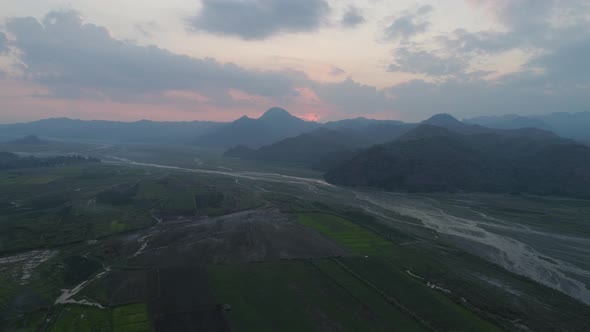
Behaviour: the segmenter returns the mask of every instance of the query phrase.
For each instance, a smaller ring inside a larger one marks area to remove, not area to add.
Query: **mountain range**
[[[563,112],[543,115],[523,116],[511,114],[498,116],[494,116],[478,117],[464,120],[467,123],[476,124],[492,128],[505,129],[514,129],[528,127],[532,127],[552,131],[560,136],[573,139],[587,143],[590,143],[590,112],[569,113]]]
[[[417,134],[423,135],[427,134],[418,130],[413,131],[419,124],[410,124],[394,121],[360,120],[354,119],[330,123],[329,127],[337,129],[329,129],[324,126],[312,132],[289,138],[255,149],[240,145],[226,151],[225,156],[253,160],[296,163],[309,166],[318,170],[327,170],[340,162],[350,158],[361,149],[395,140],[404,135],[405,139]],[[447,114],[438,114],[420,123],[426,125],[449,129],[454,132],[467,135],[501,132],[504,136],[522,136],[556,138],[557,136],[550,132],[534,128],[528,128],[505,130],[500,130],[462,122]],[[435,130],[430,133],[435,135]]]
[[[328,171],[324,176],[327,181],[335,184],[359,187],[371,187],[394,191],[425,192],[450,191],[493,192],[512,192],[551,195],[590,197],[590,148],[572,140],[559,137],[549,132],[536,129],[499,130],[482,127],[480,132],[465,133],[446,127],[427,124],[422,124],[394,141],[366,149]]]
[[[221,147],[226,148],[241,145],[251,148],[263,146],[285,138],[295,136],[315,129],[319,127],[319,123],[306,121],[292,115],[282,108],[275,107],[268,110],[258,119],[253,119],[246,116],[240,118],[230,123],[221,126],[214,131],[197,137],[194,143],[201,146]]]
[[[455,191],[516,192],[573,196],[590,196],[590,147],[581,143],[588,135],[590,113],[556,113],[543,116],[528,117],[512,115],[471,119],[461,121],[448,114],[438,114],[420,123],[406,123],[390,120],[373,120],[360,117],[321,124],[300,119],[290,114],[285,109],[275,107],[268,110],[261,117],[254,119],[245,116],[229,123],[209,122],[163,122],[141,121],[128,123],[107,121],[83,121],[63,118],[0,126],[0,133],[6,137],[24,137],[11,142],[15,144],[42,144],[37,135],[48,138],[126,142],[159,143],[178,143],[227,149],[224,156],[268,162],[283,162],[297,164],[324,171],[326,180],[338,185],[369,187],[399,191]]]
[[[225,156],[253,160],[295,163],[305,165],[320,170],[327,170],[332,166],[354,155],[357,150],[396,139],[401,135],[412,129],[416,125],[391,122],[382,123],[377,122],[364,126],[354,127],[344,126],[339,129],[331,129],[322,127],[311,132],[288,138],[279,141],[256,149],[251,149],[240,145],[226,151]]]
[[[283,109],[275,107],[268,110],[262,117],[255,119],[244,116],[232,122],[195,121],[189,122],[160,122],[144,120],[133,122],[101,121],[97,120],[87,121],[64,118],[46,119],[27,123],[7,124],[0,125],[0,135],[4,141],[11,140],[32,134],[50,139],[67,140],[85,140],[107,142],[152,143],[178,143],[227,148],[243,145],[253,149],[274,143],[286,138],[290,138],[322,128],[340,131],[345,130],[353,130],[366,133],[371,133],[370,129],[403,126],[410,128],[417,125],[393,120],[375,120],[361,117],[323,123],[309,122],[293,116]],[[490,128],[503,129],[535,128],[552,131],[561,136],[578,140],[590,144],[590,111],[580,113],[555,113],[546,115],[532,116],[507,115],[467,119],[462,122],[455,119],[449,119],[448,115],[438,115],[428,120],[430,124],[446,127],[460,126],[465,130],[474,130],[474,126],[470,128],[464,124],[476,125]],[[382,143],[378,140],[369,143]],[[389,138],[384,134],[383,139]]]

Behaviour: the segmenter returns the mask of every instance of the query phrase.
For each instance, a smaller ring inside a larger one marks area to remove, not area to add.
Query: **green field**
[[[322,262],[319,266],[328,273],[332,270],[332,275],[338,276],[343,271],[349,271],[354,277],[348,276],[349,284],[351,279],[364,281],[365,285],[371,285],[373,291],[395,300],[401,308],[413,314],[437,329],[444,330],[489,331],[498,331],[499,329],[450,299],[441,292],[427,287],[424,281],[415,278],[403,270],[407,265],[400,265],[401,261],[395,261],[400,254],[400,250],[405,252],[404,246],[398,246],[382,237],[378,234],[347,219],[329,214],[315,213],[301,213],[298,217],[301,224],[311,227],[353,251],[366,256],[362,257],[340,258],[336,261]],[[351,290],[363,288],[350,286]],[[416,257],[416,263],[424,259]]]
[[[37,311],[28,313],[19,319],[14,321],[8,326],[4,326],[8,331],[29,332],[37,332],[40,326],[44,323],[47,316],[46,311],[42,310]]]
[[[106,309],[101,309],[87,306],[69,305],[62,308],[56,320],[53,324],[51,330],[53,332],[68,332],[91,331],[111,331],[111,311]]]
[[[382,295],[377,291],[349,272],[341,267],[336,260],[322,260],[315,263],[319,270],[332,280],[335,283],[347,291],[353,297],[364,305],[374,311],[375,315],[386,321],[387,325],[403,331],[423,331],[428,330],[423,321],[413,316],[408,312],[392,303],[387,301],[387,297]]]
[[[146,306],[142,304],[137,304],[119,307],[103,309],[89,306],[77,305],[68,305],[58,308],[59,313],[51,326],[51,332],[57,332],[106,331],[121,332],[148,332],[152,331],[151,324],[148,315]]]
[[[294,261],[286,262],[262,263],[226,266],[222,265],[209,267],[209,274],[218,302],[231,305],[231,311],[228,315],[233,331],[319,331],[338,328],[344,331],[389,331],[396,329],[407,331],[423,331],[421,325],[406,317],[386,302],[381,297],[353,279],[348,278],[345,272],[341,272],[341,279],[351,283],[339,284],[312,262]]]
[[[305,226],[310,227],[318,231],[322,234],[334,240],[345,247],[357,253],[367,255],[388,255],[394,248],[393,244],[389,241],[369,230],[341,217],[329,214],[315,213],[299,213],[298,218],[300,223]]]
[[[237,188],[228,191],[234,184],[233,180],[212,180],[183,175],[171,175],[163,173],[152,174],[142,170],[100,165],[86,165],[72,167],[0,171],[0,202],[7,202],[0,205],[0,253],[44,247],[59,246],[149,227],[155,223],[153,214],[167,217],[190,216],[216,216],[259,206],[261,202],[257,197]]]
[[[113,332],[147,332],[152,331],[151,324],[147,311],[147,307],[143,304],[134,304],[121,307],[117,307],[113,309]]]
[[[102,203],[99,197],[115,185],[121,183],[141,180],[143,174],[99,165],[85,165],[40,169],[33,169],[5,171],[0,172],[0,201],[9,203],[0,207],[0,253],[43,247],[57,246],[87,240],[94,239],[128,230],[148,227],[153,221],[146,218],[147,212],[130,205],[128,206]],[[115,221],[123,225],[112,224]]]

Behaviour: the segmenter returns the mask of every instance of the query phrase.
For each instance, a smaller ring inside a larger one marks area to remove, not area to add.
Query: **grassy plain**
[[[516,332],[522,324],[535,331],[589,331],[590,308],[558,292],[511,273],[438,238],[436,231],[420,228],[420,221],[406,216],[390,215],[402,222],[395,226],[348,204],[349,195],[329,196],[327,191],[316,193],[304,185],[241,179],[146,167],[105,164],[4,171],[0,175],[0,331],[151,331],[173,326],[180,332],[213,326],[220,331],[495,331],[502,329]],[[492,195],[468,206],[481,213],[520,218],[524,225],[560,227],[554,220],[562,220],[565,231],[585,236],[585,202],[562,201],[540,198],[538,204],[524,203],[524,197],[507,198]],[[207,158],[187,147],[138,147],[111,147],[99,150],[106,154],[137,157],[141,161],[212,167],[218,157],[213,151]],[[72,304],[54,305],[64,289],[69,289],[91,280],[72,300],[86,300],[104,307]],[[279,170],[282,165],[267,165],[265,169]],[[17,260],[24,253],[34,258]],[[450,199],[468,199],[457,194]],[[221,168],[237,162],[229,160]]]
[[[363,256],[353,257],[344,257],[320,264],[323,270],[338,276],[335,271],[344,271],[349,273],[355,281],[362,280],[365,285],[370,285],[371,291],[390,299],[411,316],[416,317],[438,330],[498,331],[499,329],[492,324],[482,319],[459,304],[448,298],[442,289],[438,290],[428,286],[427,281],[418,277],[413,277],[411,273],[404,269],[403,263],[395,258],[404,248],[382,237],[378,234],[354,222],[335,215],[319,213],[299,213],[299,222],[306,226],[313,228],[347,248]],[[349,290],[354,291],[363,287],[352,286],[349,281]],[[416,262],[420,262],[423,258],[415,256]]]
[[[229,316],[231,327],[236,331],[320,331],[334,329],[345,331],[388,331],[399,328],[405,331],[424,331],[419,324],[405,317],[381,298],[356,280],[348,278],[349,284],[334,282],[333,277],[325,272],[313,262],[299,261],[287,261],[283,262],[271,262],[236,265],[222,265],[209,267],[209,274],[217,300],[231,305],[231,312]],[[348,277],[345,272],[340,272],[339,281]]]

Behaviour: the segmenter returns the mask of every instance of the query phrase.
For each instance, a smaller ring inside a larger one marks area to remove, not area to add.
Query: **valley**
[[[307,171],[280,164],[260,165],[255,172],[249,162],[215,166],[215,152],[174,152],[156,147],[118,145],[97,149],[87,145],[81,150],[103,161],[99,164],[1,171],[1,200],[11,202],[2,207],[0,275],[5,286],[1,294],[0,321],[5,330],[77,331],[90,328],[117,331],[189,331],[201,329],[221,331],[328,330],[388,330],[396,326],[405,331],[490,330],[583,330],[587,328],[589,271],[590,229],[585,216],[590,215],[590,205],[586,200],[507,194],[405,194],[333,186]]]

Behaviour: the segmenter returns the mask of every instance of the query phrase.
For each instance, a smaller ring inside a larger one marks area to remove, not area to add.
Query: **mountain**
[[[49,144],[49,142],[44,140],[41,140],[38,136],[34,135],[28,135],[24,137],[19,139],[8,142],[9,144],[26,145],[36,145]]]
[[[590,142],[590,112],[585,112],[571,113],[562,112],[543,115],[526,116],[514,115],[513,114],[497,116],[478,117],[465,120],[467,123],[480,125],[493,128],[504,129],[512,129],[529,127],[542,129],[552,131],[561,136],[586,142]]]
[[[452,128],[454,127],[459,128],[469,126],[455,118],[449,114],[437,114],[422,122],[422,124],[424,124],[443,127],[448,128]]]
[[[422,125],[408,124],[396,121],[389,121],[371,120],[360,118],[329,123],[328,129],[324,124],[320,129],[294,137],[287,138],[255,149],[241,145],[236,146],[225,152],[224,156],[252,160],[295,163],[325,171],[353,157],[358,150],[398,139],[403,140],[412,140],[418,135],[422,138],[426,135],[441,135],[441,131],[470,135],[479,134],[489,134],[499,132],[500,130],[464,123],[447,114],[441,114],[424,121]],[[553,139],[557,137],[552,133],[532,128],[500,131],[504,136],[527,137],[531,139]],[[424,128],[431,128],[425,132],[424,132]],[[439,124],[436,127],[430,124]]]
[[[352,129],[348,128],[336,130],[323,127],[314,131],[289,138],[261,147],[256,150],[238,146],[227,151],[223,156],[264,161],[297,163],[309,166],[316,169],[325,170],[340,162],[353,156],[356,150],[395,139],[411,129],[414,125],[401,124],[392,122],[367,125],[358,129]]]
[[[507,114],[509,115],[495,116],[489,116],[479,117],[471,119],[465,120],[468,123],[480,125],[492,128],[503,129],[535,128],[547,130],[551,130],[551,127],[541,119],[531,118],[513,114]]]
[[[586,142],[590,142],[590,112],[585,112],[571,113],[562,112],[558,113],[555,113],[534,117],[548,124],[549,127],[555,132],[561,136],[570,138]]]
[[[268,123],[275,123],[275,124],[287,122],[292,121],[301,123],[305,121],[292,115],[289,112],[282,108],[274,107],[267,110],[259,119],[260,121]]]
[[[379,125],[388,125],[392,124],[403,125],[404,123],[400,121],[392,120],[381,120],[369,119],[362,117],[358,117],[353,119],[347,119],[335,121],[331,121],[326,123],[322,125],[322,127],[332,129],[338,130],[343,129],[362,129],[366,128],[370,126]]]
[[[299,135],[303,133],[311,131],[319,127],[318,123],[305,121],[290,114],[286,110],[276,107],[268,110],[259,119],[253,119],[246,116],[223,126],[212,132],[201,136],[196,139],[195,143],[202,146],[221,147],[227,148],[239,145],[255,148],[273,143],[282,139]]]
[[[519,137],[527,137],[533,139],[555,139],[559,137],[554,133],[545,129],[529,127],[518,127],[513,129],[509,128],[497,128],[474,124],[467,122],[463,122],[455,118],[448,114],[438,114],[420,123],[423,125],[427,125],[445,128],[453,132],[465,135],[488,134],[496,134],[504,136]]]
[[[322,128],[309,133],[305,133],[295,137],[285,139],[272,144],[261,147],[258,149],[250,149],[243,146],[237,146],[227,151],[223,156],[245,159],[265,161],[297,163],[315,167],[322,167],[321,165],[327,163],[334,159],[338,161],[347,156],[352,156],[354,147],[364,146],[362,137],[359,137],[358,133],[350,130],[346,131],[340,131],[324,128]]]
[[[395,191],[426,192],[449,191],[497,192],[523,192],[535,194],[590,197],[590,148],[570,140],[553,136],[537,135],[528,136],[526,131],[498,131],[471,135],[461,134],[439,126],[421,125],[395,141],[364,150],[349,160],[333,168],[325,174],[326,180],[335,184],[351,186],[372,187]]]
[[[96,120],[88,121],[65,118],[52,118],[26,123],[0,125],[0,132],[5,136],[20,137],[33,132],[42,137],[70,140],[86,140],[116,142],[166,143],[188,143],[197,136],[211,131],[223,125],[222,123],[197,121],[191,122],[157,122],[145,120],[133,122],[102,121]]]
[[[490,128],[478,125],[467,123],[461,121],[449,114],[436,114],[430,118],[421,122],[420,124],[425,125],[435,126],[445,128],[457,133],[470,135],[475,134],[489,133],[494,130]]]

